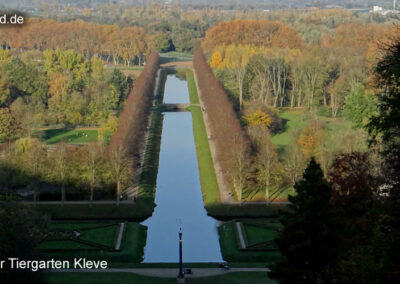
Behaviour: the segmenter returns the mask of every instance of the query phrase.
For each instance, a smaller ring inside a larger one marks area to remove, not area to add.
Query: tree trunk
[[[120,181],[117,181],[117,186],[116,199],[117,205],[119,205],[120,199]]]
[[[66,195],[65,197],[65,182],[63,179],[62,184],[61,191],[62,205],[64,205]]]

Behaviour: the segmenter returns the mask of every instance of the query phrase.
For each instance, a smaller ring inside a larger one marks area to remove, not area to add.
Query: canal
[[[217,230],[218,221],[208,216],[203,203],[192,124],[191,112],[166,112],[164,117],[155,202],[157,205],[151,218],[142,223],[148,227],[147,240],[144,256],[144,262],[178,262],[178,232],[182,227],[183,237],[183,262],[222,262]],[[189,103],[187,82],[173,75],[168,75],[165,87],[164,98],[164,103]]]

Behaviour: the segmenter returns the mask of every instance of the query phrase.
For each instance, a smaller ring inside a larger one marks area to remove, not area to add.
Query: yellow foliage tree
[[[216,68],[221,69],[222,67],[222,57],[220,52],[218,51],[217,51],[213,53],[210,63],[210,65],[212,68]]]
[[[245,119],[249,126],[261,125],[267,127],[267,128],[271,125],[272,121],[272,119],[265,113],[260,110],[257,110],[251,114],[243,117]]]

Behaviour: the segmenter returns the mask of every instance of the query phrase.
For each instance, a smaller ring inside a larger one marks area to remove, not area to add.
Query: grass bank
[[[220,202],[218,184],[210,148],[209,146],[207,134],[201,108],[198,106],[190,106],[189,109],[192,113],[193,127],[194,138],[196,146],[196,150],[198,163],[201,186],[204,202],[206,206]],[[187,71],[186,74],[188,85],[190,100],[191,104],[199,104],[199,99],[192,71]]]

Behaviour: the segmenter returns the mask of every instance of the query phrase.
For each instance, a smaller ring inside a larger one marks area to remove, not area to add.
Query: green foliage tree
[[[382,58],[378,63],[376,69],[376,82],[380,92],[378,95],[378,112],[373,117],[368,125],[369,131],[375,142],[381,141],[383,148],[381,154],[385,161],[384,165],[385,179],[385,188],[388,190],[385,202],[386,213],[390,216],[389,221],[385,225],[388,237],[385,264],[386,280],[390,280],[393,283],[400,282],[399,264],[400,262],[400,244],[398,240],[400,239],[400,139],[400,45],[399,28],[397,28],[397,33],[390,43],[383,47],[384,54]]]
[[[287,210],[281,212],[280,221],[284,227],[277,238],[276,243],[284,258],[284,260],[273,266],[269,275],[281,283],[329,283],[336,270],[336,263],[338,256],[338,247],[340,247],[340,240],[337,233],[340,231],[340,223],[330,203],[332,189],[325,179],[319,164],[312,158],[300,181],[295,184],[294,188],[297,194],[289,197],[290,204],[288,206]]]
[[[114,68],[110,78],[108,81],[109,84],[113,85],[116,89],[119,95],[119,100],[120,102],[125,100],[128,94],[129,88],[127,78],[119,69],[115,68]]]
[[[356,127],[361,127],[365,126],[368,122],[370,118],[376,112],[377,102],[370,91],[365,91],[364,85],[358,84],[345,99],[345,103],[343,111],[345,118],[353,122]]]

